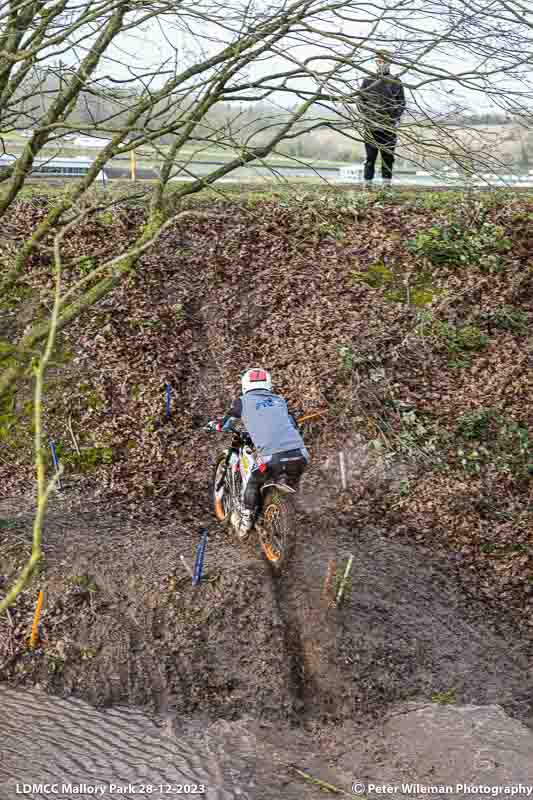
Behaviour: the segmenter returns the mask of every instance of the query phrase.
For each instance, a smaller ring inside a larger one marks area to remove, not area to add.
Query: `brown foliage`
[[[209,519],[209,463],[222,443],[199,430],[205,420],[224,411],[237,389],[238,372],[259,362],[273,371],[275,386],[299,412],[328,404],[328,418],[310,426],[307,437],[314,464],[303,486],[328,515],[334,510],[354,525],[373,524],[387,529],[389,535],[414,538],[460,564],[480,592],[500,597],[527,615],[533,580],[532,501],[528,436],[532,429],[533,351],[529,324],[533,308],[530,221],[533,207],[528,198],[492,203],[486,219],[500,226],[513,243],[499,270],[487,272],[479,265],[450,263],[436,267],[406,244],[418,232],[445,223],[451,209],[444,203],[432,210],[417,203],[378,199],[367,205],[265,202],[240,208],[214,202],[211,219],[180,222],[166,234],[122,285],[62,333],[59,344],[67,353],[65,363],[50,374],[46,404],[47,431],[60,443],[73,481],[77,470],[67,463],[71,444],[66,422],[70,413],[81,448],[109,448],[111,463],[98,463],[77,475],[80,488],[103,506],[121,506],[135,515],[175,516],[195,524]],[[82,273],[73,261],[83,255],[97,259],[120,251],[143,222],[142,210],[117,212],[111,224],[95,221],[81,225],[65,250],[67,285]],[[390,279],[380,286],[367,285],[363,277],[378,263],[391,273],[397,289],[428,273],[434,298],[426,308],[393,300]],[[17,447],[16,470],[0,462],[0,476],[7,493],[26,488],[33,477],[29,447]],[[10,217],[4,247],[8,249],[30,233],[43,211],[21,203]],[[44,304],[52,276],[46,254],[33,261],[26,280]],[[453,350],[455,332],[473,325],[484,337],[474,349]],[[352,455],[348,489],[342,492],[334,469],[340,450]],[[164,420],[164,382],[172,384],[172,417]],[[18,434],[29,433],[22,422]]]

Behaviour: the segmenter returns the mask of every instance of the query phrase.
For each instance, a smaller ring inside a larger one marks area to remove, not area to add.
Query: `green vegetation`
[[[94,270],[97,265],[96,261],[92,257],[84,256],[78,260],[77,265],[79,270],[82,275],[86,275],[90,273]]]
[[[64,670],[65,663],[64,659],[58,656],[51,655],[47,655],[47,666],[48,672],[52,675],[61,675]]]
[[[480,315],[479,319],[490,324],[490,325],[499,329],[511,331],[515,334],[522,335],[528,333],[530,322],[530,314],[526,312],[508,305],[505,305],[500,308],[492,312],[488,312]]]
[[[16,519],[4,519],[0,518],[0,530],[12,529],[18,527],[18,523]]]
[[[351,278],[355,281],[360,281],[373,288],[380,288],[393,282],[394,280],[394,273],[382,262],[377,262],[369,267],[365,272],[355,270],[350,273]]]
[[[93,658],[97,656],[97,652],[98,651],[93,648],[81,648],[80,651],[80,656],[82,660],[92,659]]]
[[[8,288],[8,291],[4,291],[0,297],[0,311],[8,312],[17,310],[23,302],[31,296],[32,292],[30,287],[20,283],[18,283]],[[11,266],[5,259],[0,259],[0,270],[8,272]]]
[[[454,688],[448,689],[450,690],[435,693],[431,696],[432,702],[442,705],[453,704],[457,702],[456,689]]]
[[[470,324],[459,326],[455,326],[451,325],[447,322],[438,322],[436,330],[437,335],[443,341],[447,350],[451,353],[475,352],[483,349],[489,343],[489,337],[480,330],[477,326]]]
[[[356,357],[354,352],[351,346],[341,346],[338,350],[341,360],[342,369],[347,372],[352,371],[356,363]]]
[[[6,393],[3,397],[0,397],[0,441],[6,440],[11,436],[19,421],[17,412],[16,411],[16,393],[13,388],[11,391]]]
[[[437,266],[444,265],[462,266],[475,265],[485,272],[499,271],[503,266],[501,254],[508,252],[512,245],[511,239],[505,236],[505,232],[502,227],[490,222],[483,222],[478,229],[469,229],[456,222],[447,222],[417,233],[415,237],[407,242],[408,247],[415,255],[425,257],[433,264]]]
[[[418,461],[422,460],[427,463],[431,463],[435,468],[443,467],[446,445],[448,440],[448,436],[438,423],[415,409],[406,410],[398,409],[400,420],[399,430],[395,433],[393,446],[394,452],[409,460]],[[404,483],[403,491],[407,493],[407,488]],[[398,404],[393,402],[393,406]]]
[[[62,457],[63,463],[82,472],[87,472],[102,464],[111,464],[113,461],[113,452],[112,447],[96,446],[81,449],[80,454],[74,453],[64,453]]]
[[[343,582],[344,572],[347,564],[344,564],[342,570],[335,573],[334,590],[335,598],[338,594],[340,589]],[[353,590],[353,583],[351,575],[348,575],[345,580],[344,584],[343,595],[343,600],[349,600]]]
[[[70,578],[71,585],[77,586],[84,593],[94,593],[98,591],[98,586],[94,577],[94,576],[87,574],[83,574],[81,575],[77,575]]]
[[[350,282],[361,282],[375,289],[384,289],[384,298],[391,302],[407,304],[417,307],[423,307],[430,304],[434,299],[442,294],[443,290],[437,288],[432,285],[431,276],[427,271],[421,271],[414,275],[410,284],[402,271],[395,272],[383,262],[376,262],[365,270],[353,270],[350,274]]]
[[[400,288],[391,289],[385,293],[385,299],[394,302],[403,303],[418,307],[423,307],[433,303],[431,302],[443,292],[425,284],[421,278],[420,282],[411,289],[407,285]]]
[[[494,418],[495,414],[494,409],[486,408],[482,408],[466,413],[458,418],[457,434],[468,440],[484,438],[488,433],[490,421]]]
[[[456,431],[457,446],[456,454],[463,469],[467,472],[480,473],[483,467],[491,465],[501,474],[510,474],[517,478],[524,478],[533,473],[533,444],[527,426],[515,420],[508,419],[505,415],[493,408],[480,408],[466,413],[459,418]]]
[[[410,485],[409,480],[403,479],[399,482],[399,487],[398,491],[400,496],[404,497],[409,495],[410,493]]]
[[[449,366],[453,368],[463,368],[471,365],[473,354],[484,349],[489,344],[490,337],[477,326],[472,323],[454,325],[447,321],[437,319],[430,310],[418,312],[416,330],[420,336],[432,338],[437,348],[444,351],[450,355]]]
[[[100,213],[96,215],[96,219],[101,225],[106,226],[112,226],[114,223],[114,216],[113,212],[109,210],[109,211],[100,212]]]

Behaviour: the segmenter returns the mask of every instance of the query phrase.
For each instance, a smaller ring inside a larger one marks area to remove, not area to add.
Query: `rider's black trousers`
[[[299,449],[274,454],[267,464],[267,471],[261,472],[256,464],[253,470],[245,490],[244,499],[244,507],[251,512],[257,508],[259,501],[259,489],[267,481],[276,481],[282,479],[292,488],[296,489],[307,464],[306,460]]]

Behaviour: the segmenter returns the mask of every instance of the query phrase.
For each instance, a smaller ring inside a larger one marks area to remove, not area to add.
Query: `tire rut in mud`
[[[323,583],[329,560],[335,557],[335,531],[323,524],[319,526],[314,518],[298,514],[294,533],[295,541],[291,558],[281,576],[273,578],[274,595],[284,627],[284,638],[289,659],[290,684],[295,708],[299,721],[306,721],[312,718],[335,718],[338,703],[337,694],[339,690],[338,677],[335,661],[336,637],[336,611],[323,595]]]

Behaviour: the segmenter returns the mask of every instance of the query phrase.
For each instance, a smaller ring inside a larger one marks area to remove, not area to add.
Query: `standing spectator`
[[[366,155],[364,171],[365,186],[371,189],[378,152],[381,154],[382,176],[385,185],[390,186],[394,159],[394,152],[397,141],[396,128],[405,109],[405,99],[403,86],[401,80],[390,75],[391,54],[387,51],[381,50],[376,55],[377,72],[375,76],[365,78],[361,86],[358,104],[359,111],[363,117]]]

